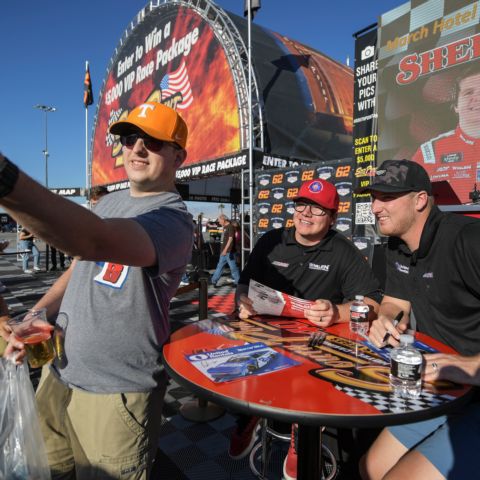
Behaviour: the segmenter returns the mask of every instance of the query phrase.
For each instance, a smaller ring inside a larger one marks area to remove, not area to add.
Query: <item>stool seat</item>
[[[249,465],[253,475],[262,480],[267,480],[268,467],[272,451],[272,445],[273,441],[277,440],[281,442],[289,443],[291,438],[291,434],[280,433],[273,429],[269,424],[268,419],[262,419],[261,424],[261,429],[258,443],[255,444],[249,456]],[[338,468],[337,461],[334,455],[326,445],[322,444],[322,475],[320,480],[333,480],[337,474]]]

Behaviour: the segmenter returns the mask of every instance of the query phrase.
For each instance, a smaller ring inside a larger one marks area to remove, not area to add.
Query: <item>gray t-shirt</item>
[[[168,338],[170,333],[168,314],[169,303],[177,288],[192,252],[193,225],[191,216],[178,194],[166,192],[157,195],[142,197],[131,197],[127,190],[106,195],[96,206],[95,213],[104,218],[133,218],[148,232],[155,246],[157,253],[157,263],[154,267],[144,268],[120,265],[107,262],[79,261],[74,269],[63,299],[57,321],[60,326],[65,326],[65,356],[54,363],[53,370],[63,382],[71,386],[98,393],[109,393],[149,391],[157,385],[157,380],[163,373],[160,357],[162,346]]]

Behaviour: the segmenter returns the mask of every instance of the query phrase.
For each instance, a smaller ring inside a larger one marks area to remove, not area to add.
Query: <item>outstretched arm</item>
[[[29,231],[49,244],[70,255],[81,259],[94,261],[105,260],[128,265],[145,267],[154,265],[156,261],[156,253],[153,243],[146,231],[134,219],[103,219],[83,207],[52,193],[24,173],[20,171],[13,190],[8,194],[0,199],[0,204],[21,224],[27,226]],[[5,159],[0,153],[0,167]]]

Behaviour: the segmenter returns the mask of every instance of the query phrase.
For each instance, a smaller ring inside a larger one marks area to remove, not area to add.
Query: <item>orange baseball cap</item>
[[[146,102],[134,108],[128,115],[126,119],[113,123],[109,129],[111,134],[120,135],[124,135],[131,133],[132,127],[136,127],[148,135],[157,139],[175,143],[185,149],[189,132],[186,124],[182,117],[173,109],[163,104],[155,102]]]
[[[337,212],[339,205],[339,196],[335,186],[331,183],[322,179],[317,179],[309,181],[303,183],[300,188],[298,194],[294,199],[294,201],[302,199],[309,200],[324,208]]]

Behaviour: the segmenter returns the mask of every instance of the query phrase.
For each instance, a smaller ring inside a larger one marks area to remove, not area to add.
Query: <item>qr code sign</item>
[[[375,224],[375,218],[371,210],[371,202],[365,203],[356,203],[355,210],[355,225],[371,225]]]

